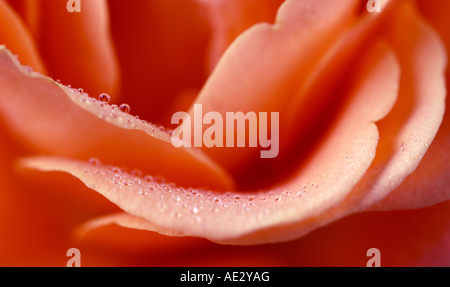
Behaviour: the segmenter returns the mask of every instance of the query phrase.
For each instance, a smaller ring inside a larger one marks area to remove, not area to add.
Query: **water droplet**
[[[109,103],[110,101],[110,96],[108,94],[104,93],[103,93],[101,94],[100,94],[98,98],[99,100],[100,101],[104,103]]]
[[[193,213],[196,214],[199,212],[199,209],[196,207],[195,206],[192,210]]]
[[[166,183],[166,179],[162,176],[160,175],[158,175],[154,177],[154,180],[159,183]]]
[[[24,66],[25,70],[29,73],[33,73],[34,71],[32,67],[30,66]]]
[[[98,158],[90,158],[89,161],[90,164],[95,165],[100,165],[101,162],[100,161]]]
[[[131,175],[138,177],[142,177],[142,172],[140,170],[136,169],[135,169],[131,171]]]
[[[131,109],[129,105],[127,104],[121,104],[119,107],[120,110],[125,113],[129,113]]]
[[[117,167],[113,167],[112,170],[113,172],[117,173],[121,173],[122,172],[121,168]]]

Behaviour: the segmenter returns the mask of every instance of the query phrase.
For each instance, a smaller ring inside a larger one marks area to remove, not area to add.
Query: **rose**
[[[85,265],[365,265],[367,249],[376,246],[383,252],[383,265],[448,265],[448,259],[439,255],[448,253],[448,165],[445,150],[448,139],[448,119],[444,112],[446,52],[440,38],[448,44],[449,35],[444,21],[449,5],[443,0],[435,8],[426,2],[390,1],[380,15],[358,10],[359,1],[288,1],[279,9],[276,25],[261,24],[242,32],[256,22],[271,21],[278,3],[232,1],[224,8],[215,2],[179,2],[176,6],[167,1],[109,2],[112,39],[108,37],[105,1],[83,2],[83,13],[71,16],[56,4],[11,1],[18,14],[5,2],[0,2],[3,22],[1,40],[24,64],[94,94],[108,92],[114,101],[121,100],[131,104],[132,112],[148,120],[165,123],[174,111],[188,109],[198,89],[203,88],[195,101],[210,111],[280,111],[280,156],[274,161],[259,161],[252,150],[231,149],[203,149],[207,156],[171,146],[167,134],[150,125],[93,100],[60,84],[22,68],[10,53],[2,49],[0,60],[2,135],[2,227],[9,236],[2,238],[3,265],[63,265],[65,252],[74,244],[81,248]],[[219,245],[198,239],[167,237],[148,232],[122,229],[107,224],[112,222],[171,235],[193,235],[224,243],[253,244],[295,239],[321,226],[328,226],[288,243],[242,247]],[[20,167],[69,172],[78,177],[89,187],[101,193],[128,213],[102,216],[119,210],[64,174],[14,173],[13,162]],[[143,32],[126,26],[143,25],[160,28],[152,31],[155,38],[138,45],[132,43]],[[140,173],[163,176],[181,186],[197,188],[187,190],[141,178]],[[241,189],[254,189],[287,182],[285,186],[263,191],[223,193],[236,182]],[[75,241],[69,235],[77,225],[101,215],[82,226],[83,241]],[[229,18],[240,11],[256,9],[255,4],[264,11],[261,15]],[[359,211],[425,208],[412,211],[371,212],[340,218]],[[124,165],[141,170],[126,172],[105,165]],[[212,71],[220,57],[220,62],[205,84],[204,67]],[[151,10],[161,17],[143,18]],[[174,43],[183,48],[169,53]],[[39,19],[35,9],[41,10],[45,18]],[[342,259],[345,250],[355,255]],[[45,156],[23,158],[31,153]],[[143,22],[129,22],[131,16]],[[113,50],[113,43],[117,50],[117,63]],[[202,185],[218,191],[202,190]],[[186,19],[192,25],[186,32]],[[300,144],[304,153],[295,152]],[[421,13],[434,25],[429,26]],[[122,88],[118,86],[119,70]],[[239,38],[228,47],[238,33]],[[283,181],[290,174],[294,179]]]

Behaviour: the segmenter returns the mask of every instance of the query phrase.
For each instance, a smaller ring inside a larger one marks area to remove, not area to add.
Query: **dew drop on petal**
[[[24,66],[25,70],[29,73],[33,73],[34,71],[32,67],[30,66]]]
[[[104,93],[103,93],[101,94],[100,94],[98,98],[99,100],[100,101],[104,103],[109,103],[111,98],[110,97],[108,94]]]
[[[142,171],[138,170],[139,169],[135,169],[131,171],[131,175],[138,177],[142,177],[143,174]]]
[[[129,113],[131,109],[129,105],[127,104],[121,104],[119,107],[120,110],[125,113]]]
[[[89,163],[93,165],[100,165],[100,163],[101,163],[99,159],[97,158],[92,157],[92,158],[89,159]]]

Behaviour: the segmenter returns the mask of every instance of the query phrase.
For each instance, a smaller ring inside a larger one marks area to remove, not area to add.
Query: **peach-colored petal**
[[[411,175],[406,178],[404,182],[382,200],[374,205],[371,209],[380,210],[405,209],[408,208],[419,208],[432,205],[450,199],[450,179],[448,175],[450,174],[450,159],[448,151],[450,144],[450,118],[447,114],[439,131],[435,139],[416,170]]]
[[[316,227],[317,223],[325,224],[352,213],[366,210],[371,204],[375,204],[372,209],[418,208],[431,205],[448,199],[448,184],[446,178],[446,172],[445,157],[432,163],[428,160],[424,167],[429,168],[427,172],[436,171],[435,175],[431,178],[437,180],[433,183],[419,174],[418,177],[413,173],[433,139],[441,121],[444,107],[445,88],[443,74],[446,58],[440,42],[431,29],[424,25],[409,4],[390,10],[397,16],[389,15],[392,20],[386,22],[384,28],[393,31],[389,40],[393,43],[402,65],[403,71],[400,83],[399,99],[393,109],[386,118],[377,123],[380,130],[380,140],[375,159],[371,166],[344,201],[323,213],[303,223],[302,228],[306,230]],[[397,42],[400,38],[397,33],[403,33],[406,26],[412,33],[408,41]],[[384,201],[377,202],[394,190],[393,194]],[[409,175],[405,183],[395,190],[405,179]],[[424,181],[413,187],[413,182]]]
[[[400,85],[399,98],[393,110],[379,125],[381,138],[376,160],[357,188],[365,193],[365,197],[362,203],[362,208],[377,202],[385,197],[391,191],[402,183],[404,179],[416,169],[430,146],[441,124],[445,109],[446,85],[445,81],[446,55],[445,49],[437,34],[423,22],[412,3],[400,5],[392,22],[387,23],[386,28],[390,41],[395,48],[403,71]],[[431,186],[407,195],[405,192],[401,192],[406,198],[395,197],[399,208],[406,208],[410,202],[413,207],[420,207],[440,202],[450,197],[450,189],[445,184],[439,188],[429,190]],[[443,162],[440,160],[433,163],[435,169],[439,169]],[[442,174],[445,178],[445,167],[441,167]],[[407,35],[403,34],[406,30],[410,31]],[[394,208],[395,204],[391,204],[389,208]]]
[[[448,25],[448,16],[450,12],[450,2],[445,0],[437,0],[433,1],[421,0],[417,0],[420,11],[423,16],[432,24],[434,29],[439,32],[442,39],[446,45],[448,53],[450,51],[450,25]]]
[[[20,18],[10,6],[4,0],[0,0],[0,28],[0,45],[7,45],[8,47],[13,53],[18,55],[21,62],[25,65],[30,66],[37,71],[45,74],[45,68],[39,55],[37,47],[32,38],[30,33]]]
[[[10,5],[14,8],[21,17],[31,33],[35,38],[37,37],[40,29],[39,28],[40,23],[39,22],[41,16],[40,5],[40,0],[7,0]]]
[[[0,238],[0,266],[31,266],[56,265],[59,260],[58,252],[63,250],[65,241],[64,234],[65,225],[61,224],[64,219],[53,216],[56,210],[55,206],[46,201],[39,193],[40,189],[39,185],[34,187],[31,193],[18,178],[11,168],[11,162],[19,153],[20,149],[12,143],[1,127],[0,129],[0,219],[0,228],[2,235]],[[48,210],[48,213],[42,212],[42,210]]]
[[[291,105],[296,92],[327,51],[357,18],[358,1],[347,0],[343,2],[322,0],[318,1],[286,1],[279,9],[275,24],[261,23],[254,26],[242,34],[233,42],[225,53],[196,100],[196,104],[202,104],[204,113],[211,111],[219,112],[225,117],[225,112],[280,112],[280,126],[284,128],[291,118],[285,108]],[[230,171],[237,175],[248,169],[249,164],[258,156],[256,149],[233,149],[211,148],[204,151]],[[291,136],[302,132],[297,129],[293,130],[281,128],[280,133],[280,141],[281,145],[289,142]],[[310,116],[307,109],[303,120]],[[282,148],[279,153],[287,153]]]
[[[284,243],[249,246],[227,246],[192,238],[167,237],[150,232],[120,227],[114,223],[91,230],[78,244],[84,250],[91,249],[85,258],[93,256],[97,252],[114,254],[113,259],[119,258],[123,260],[133,256],[132,266],[282,266],[346,266],[365,267],[370,257],[366,256],[368,248],[378,248],[381,253],[381,266],[450,266],[450,201],[422,209],[382,212],[368,212],[355,214],[319,229],[299,239]],[[158,240],[158,245],[153,245],[154,240]],[[115,262],[110,262],[107,266],[113,266]]]
[[[116,204],[126,212],[149,221],[148,226],[152,226],[165,233],[169,230],[172,234],[203,237],[223,243],[247,244],[282,241],[292,239],[302,235],[312,229],[303,229],[301,223],[325,211],[343,200],[362,176],[373,160],[378,139],[378,132],[374,123],[388,113],[395,102],[399,72],[395,57],[386,45],[381,42],[368,52],[361,67],[355,72],[358,76],[350,93],[350,97],[335,126],[306,166],[287,184],[271,190],[252,192],[236,192],[222,193],[200,189],[186,189],[144,180],[125,172],[118,172],[103,165],[93,165],[89,163],[58,158],[46,157],[28,158],[21,161],[24,166],[44,171],[63,171],[72,174],[80,179],[89,187],[97,191]],[[320,226],[320,222],[314,226]]]
[[[224,52],[234,39],[240,35],[244,31],[253,25],[260,22],[273,22],[278,8],[285,0],[230,0],[226,1],[218,0],[209,1],[201,0],[196,0],[205,7],[212,30],[212,37],[209,50],[209,70],[212,71]]]
[[[122,74],[122,93],[126,98],[127,103],[133,106],[135,112],[145,119],[160,124],[170,123],[170,116],[175,112],[171,109],[179,94],[188,90],[200,88],[206,79],[205,70],[205,60],[210,34],[210,29],[201,7],[195,0],[181,0],[177,1],[157,0],[136,0],[130,1],[110,0],[109,3],[111,19],[111,30],[119,58]],[[188,109],[190,103],[182,109]]]
[[[112,224],[116,224],[120,226],[134,229],[143,230],[149,230],[156,231],[160,234],[170,236],[181,237],[182,235],[173,230],[158,226],[142,218],[126,213],[122,212],[99,217],[89,221],[82,225],[78,230],[79,236],[85,236],[85,234],[93,230],[106,225]]]
[[[450,145],[450,115],[447,110],[438,132],[429,149],[417,168],[401,185],[388,195],[380,202],[375,204],[372,208],[386,210],[404,208],[418,208],[431,205],[443,201],[448,200],[450,196],[450,160],[448,152],[448,148]],[[428,106],[433,96],[442,98],[446,93],[443,82],[442,67],[446,61],[442,49],[438,48],[439,45],[436,42],[436,52],[422,51],[428,62],[426,65],[431,67],[433,63],[441,61],[441,64],[435,64],[438,68],[433,72],[424,73],[423,67],[413,75],[421,81],[413,80],[420,83],[420,84],[427,93],[421,96],[427,99],[422,103]],[[443,11],[447,11],[450,7],[449,2],[445,1],[427,1],[422,8],[433,10],[433,15],[439,15],[430,19],[432,21],[436,21],[438,29],[444,37],[444,42],[447,42],[447,51],[449,51],[450,43],[450,34],[443,32],[449,27],[443,24],[444,15]],[[421,19],[415,18],[420,24],[412,25],[411,23],[405,24],[409,27],[416,26],[421,33],[430,37],[435,37],[430,28],[425,24],[423,24]],[[429,91],[428,87],[440,87],[440,90],[433,94]],[[446,101],[446,107],[450,106],[450,98],[447,94]],[[449,79],[450,75],[447,67],[447,79]],[[438,117],[440,115],[434,112],[432,116]],[[449,83],[447,80],[447,89]]]
[[[66,6],[68,1],[52,0],[40,1],[40,21],[38,38],[40,51],[52,78],[59,79],[64,83],[78,88],[82,88],[95,98],[101,93],[108,93],[114,98],[118,92],[119,84],[119,68],[110,34],[109,23],[109,14],[106,0],[82,1],[82,13],[68,13]]]
[[[368,212],[355,214],[319,229],[298,240],[280,245],[264,246],[264,252],[273,252],[273,256],[284,258],[287,266],[346,266],[365,267],[370,257],[366,256],[367,249],[378,248],[381,253],[381,266],[385,267],[392,266],[404,267],[411,266],[450,266],[450,202],[448,201],[437,205],[423,209],[382,212]]]
[[[105,162],[122,166],[123,165],[138,169],[145,173],[150,173],[163,176],[167,179],[186,184],[226,188],[231,186],[232,181],[220,168],[201,153],[193,150],[175,148],[170,141],[170,135],[157,127],[88,97],[36,73],[30,73],[22,68],[7,50],[0,48],[0,111],[12,132],[23,139],[36,150],[47,153],[83,158],[96,157]]]

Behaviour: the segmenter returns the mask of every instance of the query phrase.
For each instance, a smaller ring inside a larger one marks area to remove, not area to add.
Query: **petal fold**
[[[313,227],[303,228],[309,219],[320,214],[343,200],[369,167],[374,157],[378,139],[378,133],[374,122],[385,116],[394,104],[396,99],[399,71],[396,58],[385,43],[381,42],[368,53],[365,61],[355,73],[359,75],[349,93],[351,95],[336,125],[309,161],[288,183],[269,190],[250,192],[217,192],[205,189],[184,188],[171,184],[163,184],[153,181],[144,180],[138,176],[103,165],[94,165],[90,163],[61,158],[48,157],[26,158],[21,161],[24,167],[45,171],[61,171],[69,173],[79,178],[90,188],[96,190],[129,214],[150,221],[145,227],[168,234],[203,237],[216,242],[238,244],[250,244],[285,241],[296,238],[321,225],[318,221]]]
[[[78,13],[68,13],[66,6],[68,1],[48,0],[39,2],[40,16],[39,21],[38,42],[40,51],[49,71],[50,76],[74,87],[82,88],[87,92],[95,97],[102,93],[108,93],[114,100],[117,96],[120,85],[120,70],[116,56],[115,49],[110,33],[110,29],[108,5],[106,0],[83,1],[81,6],[82,12]]]
[[[31,34],[17,13],[4,1],[0,1],[0,28],[0,45],[6,45],[13,53],[18,55],[20,60],[23,64],[31,67],[35,70],[41,73],[45,73],[46,69],[39,54],[38,48]]]
[[[53,81],[49,78],[35,73],[26,71],[3,46],[0,50],[0,113],[7,122],[9,129],[33,150],[42,153],[86,159],[95,157],[105,162],[121,166],[130,166],[143,172],[162,176],[169,180],[195,186],[209,186],[213,188],[228,188],[233,185],[231,178],[217,165],[200,152],[190,149],[176,148],[172,145],[169,132],[106,104],[91,98],[84,94]]]

